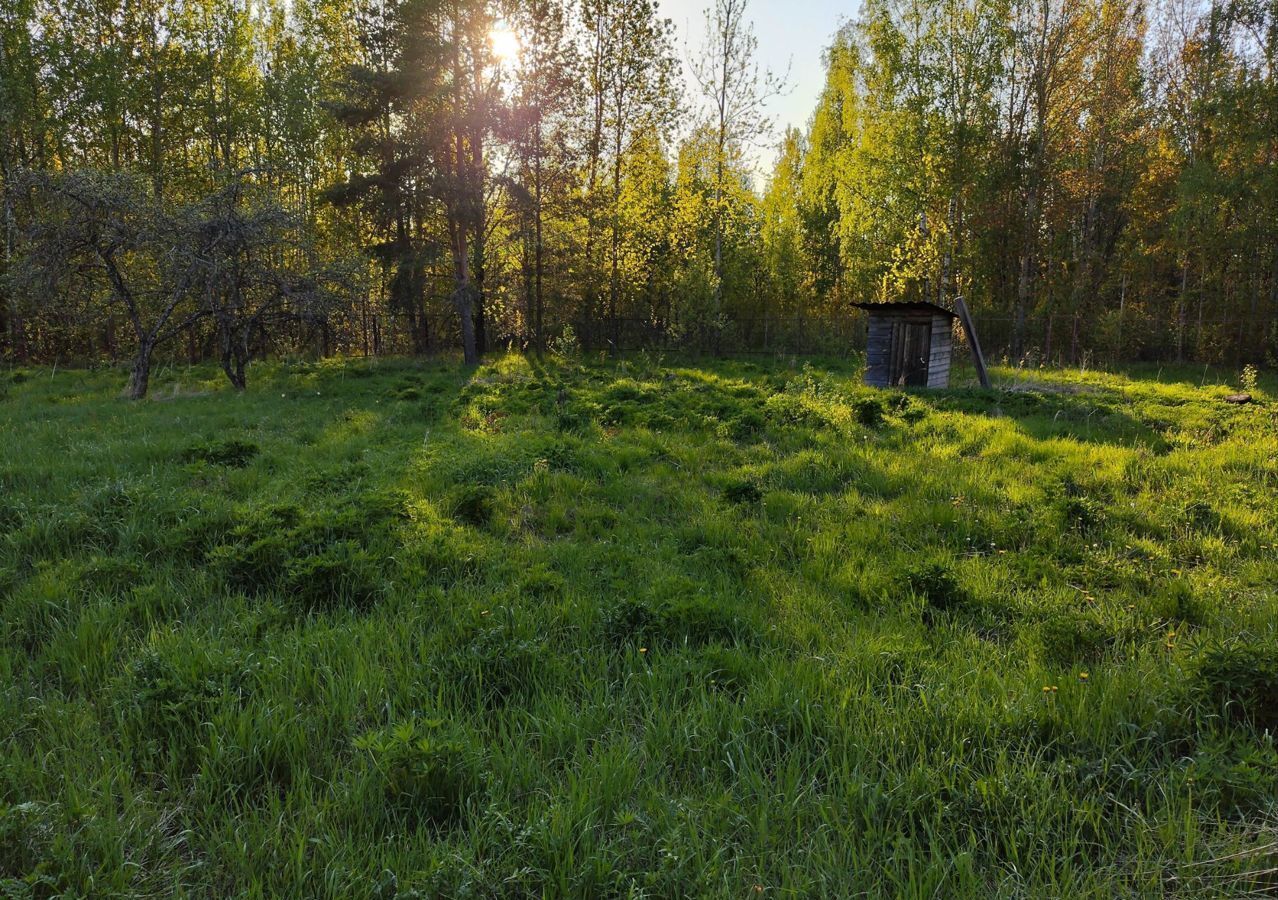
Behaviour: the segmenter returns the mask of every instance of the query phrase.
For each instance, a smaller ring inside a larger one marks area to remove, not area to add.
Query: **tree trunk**
[[[468,366],[478,365],[479,359],[476,342],[473,296],[473,287],[470,280],[467,229],[465,222],[455,216],[450,225],[453,253],[455,288],[452,296],[454,304],[459,316],[462,338],[462,345],[464,364]]]
[[[543,288],[544,268],[543,207],[542,138],[540,112],[535,125],[535,156],[534,173],[536,194],[535,199],[535,221],[534,234],[535,246],[534,263],[535,285],[534,295],[535,305],[535,315],[534,326],[536,338],[536,352],[539,359],[543,356],[545,347],[544,334],[544,292]]]
[[[145,338],[140,341],[131,371],[131,375],[127,393],[129,400],[139,400],[144,398],[148,392],[151,366],[151,359],[154,347],[153,343],[149,338]]]
[[[462,334],[463,358],[464,364],[468,366],[478,365],[479,357],[476,348],[476,340],[471,286],[467,283],[458,286],[453,295],[454,303],[459,315]]]

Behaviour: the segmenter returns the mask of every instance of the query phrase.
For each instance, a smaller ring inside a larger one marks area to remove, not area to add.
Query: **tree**
[[[608,303],[606,315],[611,327],[609,343],[614,353],[620,349],[620,305],[622,297],[622,261],[627,230],[621,207],[628,152],[638,134],[656,134],[663,139],[673,125],[678,111],[677,59],[674,55],[671,22],[658,17],[654,0],[582,0],[582,18],[587,40],[585,55],[590,116],[586,158],[587,235],[585,243],[586,297],[588,314],[597,315],[596,303],[598,266],[595,255],[600,224],[599,209],[604,208],[610,238],[608,252]],[[611,170],[604,203],[599,195],[606,165]]]
[[[723,282],[724,205],[730,153],[742,151],[770,132],[773,123],[765,112],[767,103],[784,90],[784,79],[769,71],[760,73],[757,61],[757,40],[747,16],[749,0],[715,0],[714,7],[706,12],[704,44],[701,57],[694,63],[692,70],[707,107],[702,116],[714,139],[714,198],[711,210],[714,230],[714,315],[718,314],[723,304]]]
[[[87,291],[91,298],[102,292],[125,312],[136,342],[127,396],[142,399],[148,390],[153,355],[157,348],[189,327],[199,314],[191,296],[195,273],[190,254],[173,252],[178,223],[135,175],[83,172],[61,175],[31,175],[22,183],[37,195],[37,214],[28,231],[14,281],[22,292],[37,301],[62,296],[62,292]]]
[[[247,387],[247,368],[258,343],[267,336],[268,329],[290,315],[302,315],[319,286],[313,275],[288,271],[281,261],[296,249],[296,220],[273,202],[248,202],[249,185],[241,173],[208,198],[183,210],[177,218],[171,253],[188,260],[182,265],[199,314],[211,321],[215,330],[219,362],[233,388],[241,392]]]
[[[560,0],[522,0],[511,9],[510,20],[515,33],[520,35],[520,59],[511,119],[511,142],[519,165],[518,177],[526,216],[524,251],[526,255],[526,325],[538,356],[545,351],[545,317],[546,219],[548,202],[553,200],[561,212],[572,180],[575,150],[570,141],[571,122],[580,101],[580,60],[572,38],[568,7]]]

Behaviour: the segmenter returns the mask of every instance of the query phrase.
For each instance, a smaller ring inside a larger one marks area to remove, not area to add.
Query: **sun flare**
[[[508,63],[515,63],[519,61],[521,48],[518,36],[511,30],[503,26],[497,26],[490,33],[490,40],[493,53],[497,60]]]

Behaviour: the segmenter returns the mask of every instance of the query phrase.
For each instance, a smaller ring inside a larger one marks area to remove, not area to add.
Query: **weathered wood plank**
[[[956,308],[971,347],[978,377],[983,388],[987,390],[991,388],[984,357],[971,317],[965,302],[962,297],[956,297]]]

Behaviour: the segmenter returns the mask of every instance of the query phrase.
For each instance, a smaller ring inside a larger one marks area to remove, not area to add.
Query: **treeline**
[[[765,101],[784,87],[759,67],[745,0],[714,0],[700,45],[681,49],[655,0],[11,0],[0,8],[0,193],[3,203],[0,353],[21,360],[135,360],[149,354],[220,361],[240,386],[247,360],[268,353],[388,353],[460,348],[470,361],[492,348],[681,346],[707,350],[840,347],[858,330],[853,300],[967,296],[991,346],[1012,356],[1264,360],[1278,352],[1278,4],[1273,0],[1146,4],[1132,0],[869,0],[827,50],[827,83],[806,131],[786,134],[770,176],[760,180],[748,162],[770,132]]]
[[[938,300],[962,293],[983,313],[984,339],[1017,358],[1030,351],[1077,360],[1086,350],[1126,359],[1270,360],[1278,350],[1278,6],[1273,0],[1168,0],[1152,4],[1131,0],[941,0],[934,2],[869,0],[859,19],[842,30],[830,51],[827,84],[807,135],[790,135],[778,177],[791,181],[801,213],[796,232],[808,243],[815,294],[843,297],[921,293]]]

